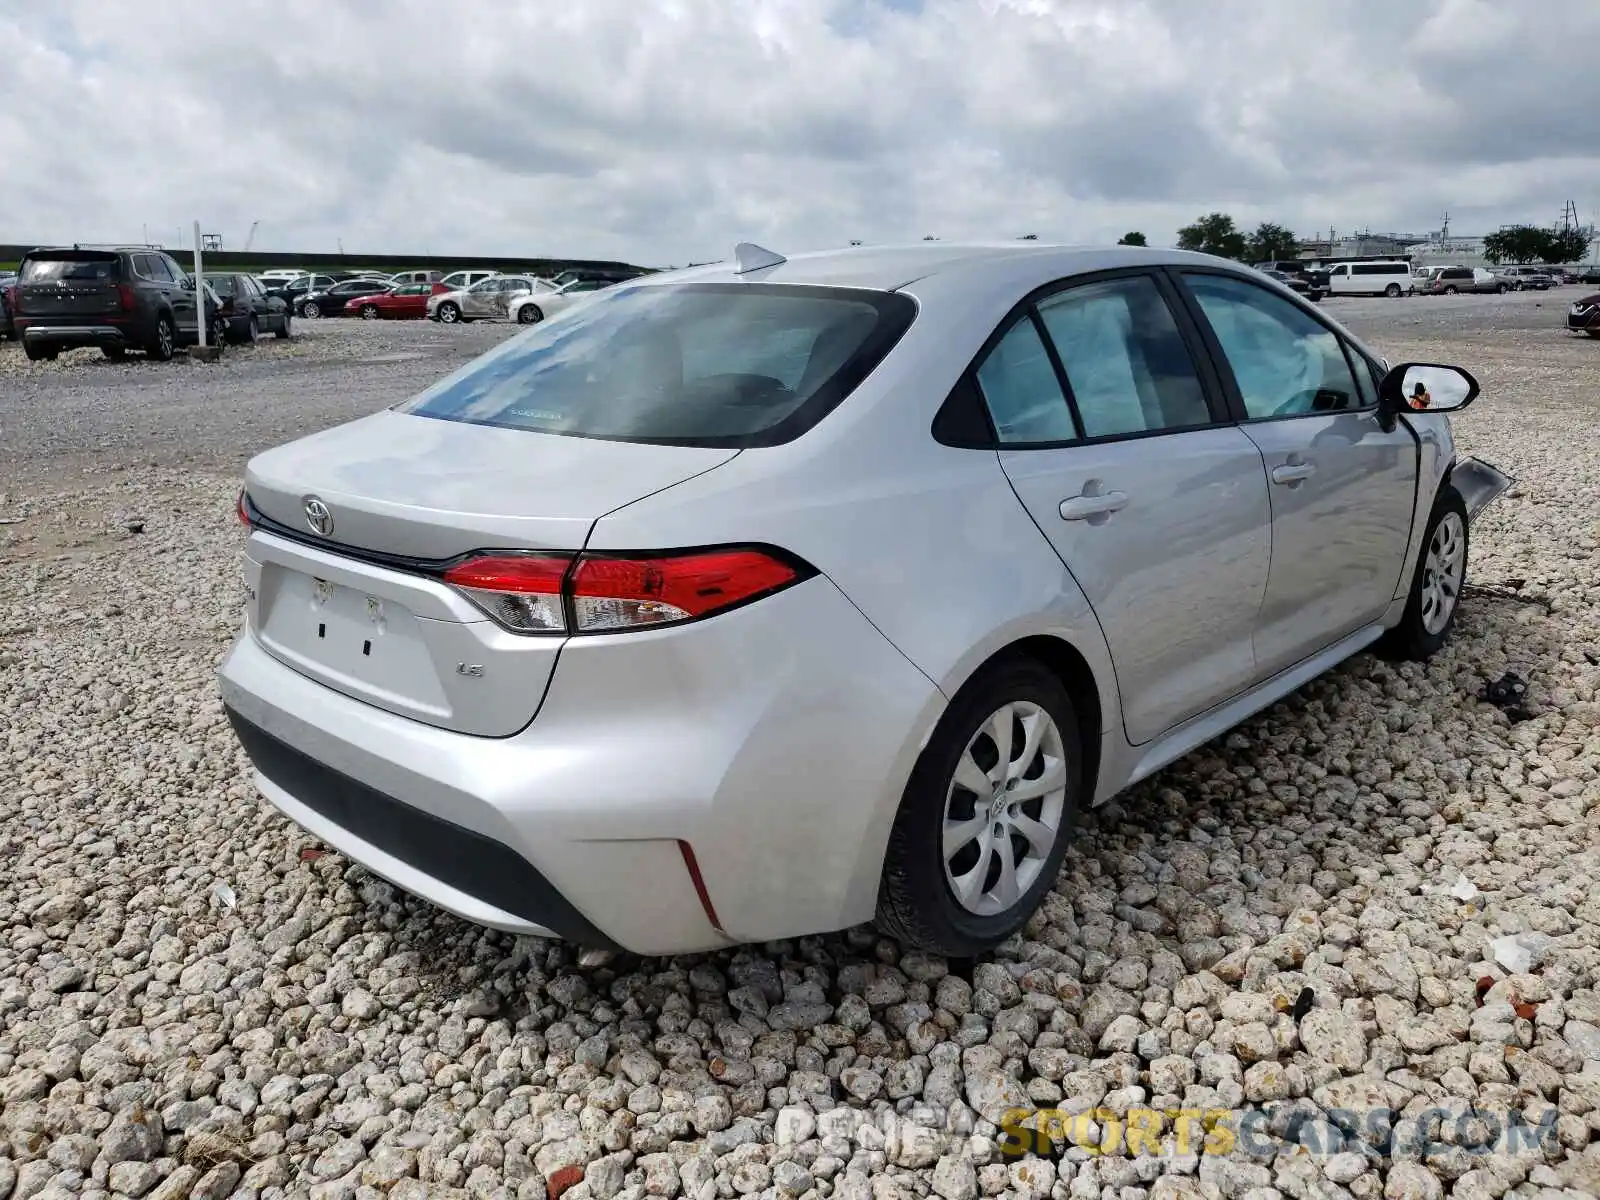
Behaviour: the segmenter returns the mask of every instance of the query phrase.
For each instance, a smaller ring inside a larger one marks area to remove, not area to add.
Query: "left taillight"
[[[131,312],[135,310],[136,300],[132,287],[126,283],[118,283],[117,288],[120,309],[125,312]]]
[[[247,528],[252,526],[249,501],[246,490],[241,488],[236,501],[236,515],[241,524]]]
[[[779,552],[759,547],[728,547],[681,553],[560,555],[501,553],[477,554],[446,569],[441,578],[467,596],[502,626],[519,633],[613,633],[692,622],[777,592],[814,574],[811,568]]]

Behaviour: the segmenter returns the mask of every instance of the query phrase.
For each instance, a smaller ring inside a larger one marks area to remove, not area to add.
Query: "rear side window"
[[[95,256],[68,254],[60,257],[51,256],[26,259],[21,265],[18,282],[23,284],[58,282],[84,283],[117,281],[120,277],[119,260],[115,255]]]
[[[1001,445],[1067,441],[1076,438],[1076,430],[1060,384],[1043,341],[1031,317],[1026,317],[1016,322],[989,353],[975,374]]]
[[[902,294],[852,289],[752,284],[685,284],[626,288],[593,298],[509,341],[397,408],[416,415],[562,435],[665,444],[723,447],[767,446],[789,441],[817,423],[869,375],[914,320],[916,303]]]
[[[1206,425],[1211,419],[1203,389],[1179,330],[1155,282],[1146,276],[1108,280],[1072,288],[1040,303],[1037,309],[1060,359],[1086,436],[1092,438]]]
[[[232,296],[235,292],[235,282],[233,276],[220,276],[206,275],[205,280],[219,296]]]

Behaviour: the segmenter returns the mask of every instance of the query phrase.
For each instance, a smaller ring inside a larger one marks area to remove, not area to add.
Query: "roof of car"
[[[635,283],[744,281],[855,287],[891,291],[936,275],[1002,276],[1011,272],[1032,275],[1046,262],[1061,276],[1128,266],[1160,264],[1216,264],[1221,261],[1206,255],[1174,250],[1127,246],[1049,244],[1029,241],[985,244],[929,242],[900,246],[854,247],[793,255],[777,265],[739,274],[733,260],[646,277]]]

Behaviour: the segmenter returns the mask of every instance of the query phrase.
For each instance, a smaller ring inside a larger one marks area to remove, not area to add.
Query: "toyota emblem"
[[[326,503],[315,495],[303,497],[304,512],[308,527],[319,536],[327,537],[331,534],[334,525],[332,513]]]

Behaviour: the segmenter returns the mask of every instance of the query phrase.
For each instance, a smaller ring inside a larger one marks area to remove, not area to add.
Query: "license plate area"
[[[259,595],[258,636],[267,651],[303,673],[347,693],[420,716],[447,718],[451,708],[426,641],[422,623],[404,604],[332,580],[275,564],[263,564]]]

